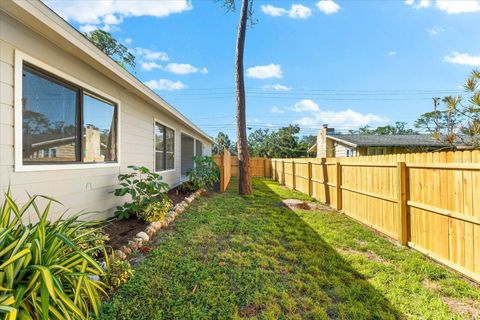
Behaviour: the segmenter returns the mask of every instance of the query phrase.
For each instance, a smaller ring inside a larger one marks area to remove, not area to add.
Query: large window
[[[175,135],[174,130],[167,127],[157,122],[155,124],[155,171],[159,172],[160,171],[170,170],[174,169],[174,159]]]
[[[201,141],[197,140],[196,141],[196,148],[195,146],[196,150],[195,149],[196,153],[195,155],[198,156],[203,156],[203,145]]]
[[[22,103],[23,164],[85,163],[92,163],[115,162],[117,158],[117,109],[116,105],[104,99],[87,92],[82,88],[68,83],[44,72],[24,64],[23,70]]]

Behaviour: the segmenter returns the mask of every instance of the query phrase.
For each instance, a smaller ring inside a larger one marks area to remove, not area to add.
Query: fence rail
[[[447,151],[431,153],[419,153],[346,158],[308,159],[272,159],[272,178],[288,187],[310,195],[361,222],[397,240],[403,245],[407,245],[461,272],[476,281],[480,281],[480,151]]]

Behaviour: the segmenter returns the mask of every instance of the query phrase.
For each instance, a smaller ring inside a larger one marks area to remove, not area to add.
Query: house
[[[128,165],[143,165],[161,174],[165,182],[173,186],[178,185],[185,177],[186,170],[193,167],[192,156],[197,155],[211,155],[212,139],[192,122],[92,44],[80,33],[41,2],[36,0],[0,0],[0,188],[4,191],[10,186],[12,192],[19,201],[27,200],[27,191],[31,194],[43,194],[59,199],[72,213],[82,210],[102,212],[100,216],[111,214],[114,208],[124,201],[111,195],[117,184],[117,176],[128,171]]]
[[[329,128],[328,125],[324,125],[317,135],[317,143],[311,147],[308,151],[311,155],[316,154],[317,158],[332,157],[347,157],[371,155],[378,155],[402,153],[439,150],[450,147],[446,144],[433,139],[432,135],[428,134],[400,135],[373,135],[351,134],[336,134],[333,128]]]

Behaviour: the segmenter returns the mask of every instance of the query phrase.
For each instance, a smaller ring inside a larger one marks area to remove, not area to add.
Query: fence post
[[[282,180],[281,184],[284,185],[285,185],[285,162],[286,161],[282,160],[282,177],[281,181]]]
[[[342,167],[340,161],[337,161],[336,164],[336,210],[341,211],[342,209],[342,187],[341,189],[342,181]]]
[[[296,177],[295,162],[296,161],[292,160],[292,189],[295,190],[296,190]]]
[[[398,233],[398,240],[401,245],[408,245],[408,236],[407,205],[407,177],[406,162],[397,162],[397,187],[398,209],[399,228]]]
[[[220,154],[220,192],[222,192],[222,194],[225,190],[225,151]]]
[[[264,158],[263,163],[263,178],[266,178],[267,177],[266,172],[267,171],[266,168],[266,158]]]
[[[312,178],[312,163],[309,161],[307,162],[308,168],[307,167],[308,172],[308,176],[307,174],[308,182],[308,195],[311,196],[312,196],[313,192],[312,187],[313,187]]]

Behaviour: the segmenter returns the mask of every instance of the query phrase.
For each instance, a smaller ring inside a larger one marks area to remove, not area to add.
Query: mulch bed
[[[108,233],[110,240],[106,244],[110,246],[114,249],[118,249],[125,245],[127,245],[128,241],[135,237],[135,235],[142,231],[144,231],[147,225],[142,221],[134,217],[128,220],[119,220],[114,218],[108,222],[104,230],[107,235]],[[181,192],[178,188],[174,188],[169,190],[167,194],[172,201],[174,206],[175,205],[183,201],[184,199],[192,194],[192,192]]]

